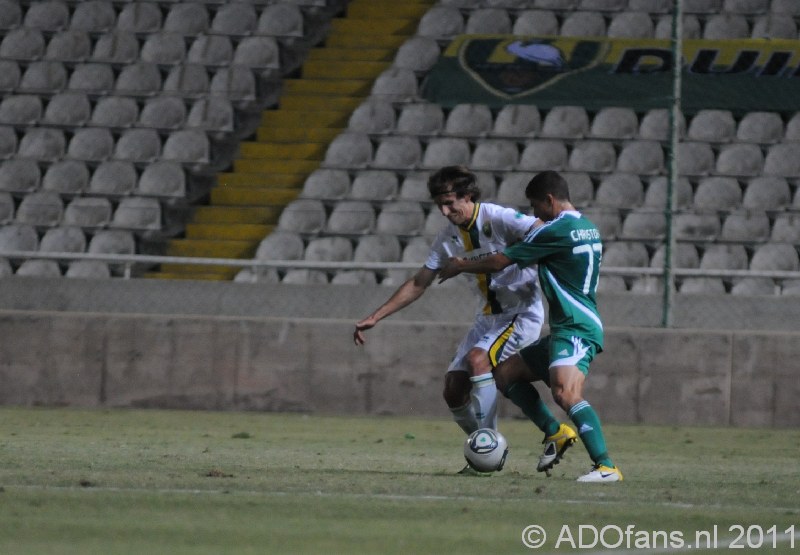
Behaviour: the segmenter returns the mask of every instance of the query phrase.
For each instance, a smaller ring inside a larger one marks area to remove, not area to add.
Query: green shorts
[[[520,356],[535,376],[535,380],[541,380],[549,385],[549,369],[558,366],[576,366],[583,374],[587,376],[590,364],[597,352],[597,346],[593,343],[577,336],[565,337],[548,335],[525,347],[519,351]]]

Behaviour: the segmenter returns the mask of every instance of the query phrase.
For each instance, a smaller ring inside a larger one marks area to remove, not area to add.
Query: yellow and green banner
[[[641,110],[670,107],[672,88],[672,57],[670,40],[556,37],[525,37],[502,35],[461,35],[450,44],[423,83],[422,93],[425,98],[447,107],[462,103],[481,103],[496,107],[511,103],[528,103],[547,108],[557,105],[579,105],[593,110],[608,106],[626,106]],[[790,40],[744,39],[740,40],[686,40],[683,45],[682,98],[684,111],[690,112],[705,108],[727,109],[739,112],[759,110],[778,111],[800,111],[800,41]]]

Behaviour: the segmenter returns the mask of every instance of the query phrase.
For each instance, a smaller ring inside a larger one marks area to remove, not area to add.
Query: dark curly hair
[[[437,171],[428,178],[428,189],[432,198],[449,193],[455,193],[457,198],[462,198],[470,194],[472,201],[478,201],[480,197],[480,190],[478,186],[476,176],[466,168],[462,166],[446,166]]]

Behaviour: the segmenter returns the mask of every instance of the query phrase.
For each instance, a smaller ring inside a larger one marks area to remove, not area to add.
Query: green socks
[[[518,406],[527,417],[540,429],[548,436],[555,434],[558,430],[560,425],[547,406],[542,400],[534,386],[527,382],[515,382],[508,387],[505,394],[514,404]]]
[[[598,415],[587,401],[582,400],[571,407],[568,412],[569,416],[574,423],[590,457],[596,465],[602,465],[610,467],[615,467],[607,452],[605,441]]]

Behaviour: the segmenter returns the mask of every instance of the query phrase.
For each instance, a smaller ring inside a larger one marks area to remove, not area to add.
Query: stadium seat
[[[38,127],[34,127],[27,130],[21,138],[18,147],[17,157],[31,159],[43,162],[48,161],[55,161],[61,159],[64,155],[66,148],[66,141],[64,133],[60,130],[51,128]]]
[[[667,199],[668,179],[665,177],[657,177],[648,184],[644,200],[644,205],[650,207],[654,207],[663,209],[666,205]],[[675,187],[675,192],[677,208],[687,208],[692,206],[693,198],[693,191],[692,186],[688,179],[684,177],[678,177]]]
[[[535,173],[512,172],[505,175],[498,188],[496,202],[499,204],[515,208],[529,207],[529,201],[524,193],[527,185]]]
[[[778,288],[773,280],[769,278],[743,278],[736,281],[731,289],[731,294],[736,295],[772,295],[776,294]]]
[[[619,235],[621,239],[643,241],[659,241],[663,240],[666,234],[666,218],[663,211],[650,207],[641,207],[633,210],[625,216],[621,231]]]
[[[760,175],[764,165],[764,157],[760,147],[755,144],[740,143],[738,144],[725,145],[720,151],[717,157],[716,167],[715,172],[719,175],[742,176],[748,177],[753,176]]]
[[[354,177],[349,191],[346,196],[353,200],[363,200],[377,202],[390,200],[396,197],[399,187],[398,176],[394,172],[386,170],[367,170],[357,173]]]
[[[465,34],[507,34],[511,33],[512,27],[511,19],[507,10],[494,8],[478,8],[469,14],[466,21],[465,30]]]
[[[800,296],[800,280],[784,280],[781,289],[781,295],[792,296]]]
[[[293,269],[289,269],[285,274],[281,281],[285,284],[306,285],[321,284],[325,284],[329,283],[327,273],[317,270]]]
[[[193,171],[201,170],[211,162],[211,147],[210,142],[207,136],[203,131],[195,129],[184,129],[171,132],[164,142],[161,156],[163,160],[170,160],[190,165]]]
[[[110,158],[113,152],[115,142],[111,132],[108,128],[94,127],[88,127],[76,131],[70,141],[67,150],[67,156],[72,159],[84,162],[101,162]]]
[[[185,120],[184,127],[191,129],[200,129],[205,131],[213,137],[224,138],[220,136],[231,133],[235,130],[235,123],[236,115],[233,107],[230,101],[224,98],[216,97],[198,99],[192,105]]]
[[[0,59],[0,93],[10,93],[18,88],[21,77],[21,72],[19,63],[13,60],[4,60]]]
[[[751,15],[764,13],[768,11],[770,3],[770,0],[724,0],[723,12],[736,13],[746,15]]]
[[[77,3],[74,8],[72,16],[70,20],[70,29],[75,30],[98,34],[106,32],[112,29],[116,23],[117,15],[111,1],[97,0],[90,0]]]
[[[632,174],[613,173],[603,177],[597,189],[595,197],[595,204],[599,206],[604,206],[620,208],[632,208],[641,205],[644,199],[644,188],[640,178],[636,175]]]
[[[0,30],[7,31],[19,27],[22,21],[22,10],[18,2],[14,0],[0,0]]]
[[[0,58],[11,60],[31,61],[40,59],[45,54],[46,43],[42,32],[36,29],[28,27],[22,27],[12,30],[5,34],[0,42]]]
[[[700,260],[697,249],[694,245],[686,243],[677,243],[675,248],[671,254],[671,263],[674,268],[695,269],[699,267]],[[665,263],[666,249],[662,243],[656,250],[650,259],[650,268],[663,268]]]
[[[494,121],[491,135],[502,137],[521,137],[519,138],[532,137],[538,133],[541,125],[541,121],[539,112],[536,106],[527,104],[506,104],[498,113]]]
[[[23,261],[17,270],[15,275],[30,277],[43,277],[50,278],[61,277],[61,271],[56,261],[52,260],[28,259]]]
[[[350,178],[346,170],[322,168],[313,171],[305,180],[300,196],[304,198],[327,200],[338,200],[344,198],[349,192],[351,183]]]
[[[431,103],[412,103],[404,106],[401,111],[396,124],[396,133],[401,134],[407,134],[421,136],[436,135],[443,129],[445,118],[442,109],[439,105]]]
[[[197,64],[183,64],[171,68],[164,81],[163,86],[163,91],[169,93],[190,97],[203,95],[208,92],[210,85],[210,81],[208,73],[204,66]]]
[[[616,167],[618,172],[642,175],[652,175],[662,173],[664,169],[664,152],[660,143],[653,140],[634,140],[624,144],[617,159]]]
[[[595,224],[603,240],[608,241],[616,239],[620,234],[622,227],[620,212],[617,210],[604,207],[592,207],[585,208],[582,213]]]
[[[52,164],[47,168],[42,179],[41,186],[42,190],[55,192],[63,196],[70,195],[80,195],[87,189],[89,180],[90,173],[85,163],[72,159],[66,159]]]
[[[393,65],[398,68],[410,70],[416,73],[424,73],[431,69],[439,58],[441,50],[436,40],[430,37],[418,36],[414,36],[405,41],[398,50],[394,60]]]
[[[613,16],[607,30],[607,36],[614,38],[647,39],[654,39],[655,31],[655,26],[653,20],[648,13],[637,11],[618,13]]]
[[[307,35],[304,25],[304,18],[299,6],[284,2],[280,2],[265,6],[261,13],[257,25],[256,34],[279,37],[303,37]]]
[[[377,234],[375,235],[368,235],[358,239],[353,254],[353,260],[357,262],[396,262],[400,260],[402,250],[398,239],[395,235]]]
[[[586,206],[592,203],[594,196],[594,185],[589,175],[584,172],[563,172],[562,175],[568,183],[570,191],[570,197],[574,205],[578,207]]]
[[[650,260],[646,247],[640,242],[618,241],[604,243],[604,249],[602,261],[604,266],[613,267],[648,267]]]
[[[186,173],[180,163],[172,161],[161,160],[146,165],[142,171],[134,193],[145,196],[161,197],[167,199],[177,199],[186,197],[187,185]]]
[[[596,10],[602,12],[614,12],[624,10],[627,6],[627,0],[580,0],[578,6],[579,10]]]
[[[604,18],[600,13],[588,11],[578,11],[567,14],[561,26],[560,33],[561,36],[577,37],[602,37],[607,36],[606,24]]]
[[[575,106],[556,106],[548,111],[544,118],[540,134],[543,137],[554,138],[568,138],[570,139],[581,138],[588,134],[590,125],[588,115],[586,111],[583,107]]]
[[[694,207],[699,210],[718,210],[725,211],[734,209],[741,205],[742,199],[742,193],[741,188],[737,180],[729,177],[719,177],[715,176],[701,179],[697,187],[694,197]]]
[[[10,223],[14,220],[15,212],[15,206],[13,198],[11,194],[7,192],[0,192],[0,225],[4,225]]]
[[[46,0],[40,2],[32,3],[28,8],[25,14],[23,22],[25,27],[50,32],[56,32],[67,28],[70,20],[70,13],[67,3],[57,0]]]
[[[749,262],[747,253],[743,245],[739,244],[712,244],[707,247],[702,256],[699,267],[703,269],[716,270],[720,269],[743,270],[747,269]]]
[[[423,235],[430,237],[437,235],[448,222],[448,221],[441,213],[438,209],[434,208],[428,213],[423,230]]]
[[[492,115],[487,105],[481,104],[457,104],[450,112],[446,119],[444,132],[449,135],[453,135],[472,138],[482,136],[486,134],[490,131],[492,124]]]
[[[766,210],[780,210],[787,206],[791,203],[791,191],[788,183],[785,178],[773,176],[763,176],[750,179],[745,190],[742,201],[742,207],[747,209]]]
[[[407,136],[390,136],[383,139],[381,139],[375,152],[374,160],[372,165],[377,168],[390,169],[411,169],[419,166],[422,158],[422,148],[418,138]]]
[[[30,225],[17,223],[14,223],[0,227],[0,252],[19,251],[37,251],[39,244],[38,235],[34,227]]]
[[[254,7],[248,3],[242,2],[235,2],[228,4],[223,4],[216,11],[210,25],[211,32],[225,35],[240,36],[246,36],[252,34],[256,29],[258,22],[258,15]]]
[[[103,63],[88,63],[84,64],[78,64],[72,71],[67,84],[67,90],[83,92],[88,94],[101,95],[105,95],[109,93],[113,90],[115,83],[114,74],[110,65]]]
[[[4,97],[0,103],[0,124],[22,127],[36,124],[41,120],[43,113],[43,105],[41,97],[34,95],[24,94],[26,95],[9,95]]]
[[[86,229],[93,229],[105,227],[110,222],[112,214],[112,207],[110,202],[107,198],[93,197],[76,197],[68,203],[65,209],[62,224],[66,226],[74,226]]]
[[[138,62],[123,67],[118,76],[115,82],[114,89],[117,93],[124,95],[151,95],[160,91],[162,87],[162,81],[161,74],[157,65],[152,63]]]
[[[140,48],[139,42],[133,31],[119,29],[103,34],[97,39],[92,52],[91,60],[98,63],[119,64],[127,64],[136,62],[139,58]]]
[[[697,241],[713,241],[720,235],[721,229],[721,225],[719,217],[714,213],[707,212],[703,213],[697,212],[691,213],[681,213],[676,216],[674,222],[674,233],[676,238],[680,240]]]
[[[255,254],[256,260],[302,260],[305,248],[303,240],[299,234],[292,232],[277,230],[266,237],[260,242]]]
[[[506,171],[513,170],[517,165],[519,161],[519,152],[516,143],[509,140],[499,139],[488,139],[478,141],[473,152],[469,166],[474,170]]]
[[[235,107],[241,110],[248,111],[256,109],[262,104],[266,105],[276,102],[277,94],[274,90],[269,92],[263,100],[259,100],[257,93],[258,86],[253,71],[248,67],[232,65],[232,66],[219,68],[212,76],[208,85],[208,89],[211,94],[226,97],[233,102]],[[198,80],[196,86],[201,85]]]
[[[703,39],[710,40],[739,39],[745,39],[750,37],[750,29],[747,21],[745,17],[740,15],[729,13],[722,13],[709,16],[705,23],[703,31]]]
[[[266,79],[279,75],[281,68],[281,60],[278,42],[275,37],[256,36],[252,37],[245,37],[241,39],[233,52],[232,64],[243,66],[259,71]],[[219,53],[213,58],[206,60],[207,66],[211,61],[216,65],[226,64],[224,60],[227,55],[226,47],[224,43],[214,49]]]
[[[444,6],[434,6],[426,11],[419,23],[416,34],[422,36],[444,41],[449,40],[464,32],[465,24],[464,19],[459,10],[456,8]]]
[[[343,237],[322,237],[310,240],[304,252],[304,260],[308,261],[327,262],[334,262],[351,261],[353,257],[353,247],[351,241]]]
[[[794,245],[786,243],[774,243],[770,242],[757,247],[753,254],[750,263],[750,270],[775,271],[784,271],[791,272],[800,270],[800,262],[797,251]]]
[[[761,242],[768,239],[770,232],[770,224],[769,219],[766,213],[762,211],[753,211],[740,209],[729,214],[725,219],[722,226],[719,240],[743,243]]]
[[[339,270],[333,276],[330,283],[337,285],[373,285],[377,283],[375,272],[362,270]]]
[[[383,134],[388,133],[394,130],[396,123],[396,115],[393,107],[391,103],[387,101],[375,98],[369,98],[357,107],[350,116],[348,123],[348,130],[355,133],[378,134]]]
[[[785,135],[784,140],[794,142],[800,141],[800,112],[795,112],[793,116],[789,119],[786,125],[785,131]]]
[[[576,141],[573,147],[569,157],[568,167],[570,171],[581,172],[604,173],[612,171],[616,166],[616,152],[612,143],[606,141],[592,140],[587,140],[583,141]]]
[[[413,71],[397,67],[393,67],[386,70],[378,76],[373,85],[371,90],[371,94],[395,102],[406,102],[411,101],[417,98],[418,85],[416,76]]]
[[[627,286],[625,280],[622,276],[608,275],[604,275],[598,282],[596,289],[596,292],[603,294],[616,293],[622,293],[627,291]]]
[[[720,295],[726,292],[722,278],[708,277],[689,277],[683,279],[680,286],[680,292],[686,294],[701,294]]]
[[[58,194],[52,191],[36,191],[27,194],[21,201],[16,212],[16,221],[21,224],[28,224],[37,227],[50,227],[60,224],[64,210],[63,202]]]
[[[58,226],[47,230],[41,239],[38,250],[41,252],[57,252],[80,253],[85,251],[87,244],[86,236],[81,228],[70,226]]]
[[[67,84],[68,76],[65,66],[60,62],[48,61],[35,61],[28,64],[20,79],[18,90],[23,93],[50,94],[61,90],[65,88]]]
[[[709,144],[704,142],[693,142],[687,141],[681,142],[678,146],[678,173],[683,176],[704,176],[713,173],[715,164],[714,152]]]
[[[121,199],[108,226],[112,228],[127,229],[139,232],[160,230],[162,226],[161,217],[161,206],[157,199],[141,196],[134,196]]]
[[[568,154],[566,146],[561,140],[550,139],[532,141],[527,144],[521,154],[518,169],[522,171],[536,171],[551,170],[558,171],[566,168],[568,160]]]
[[[377,218],[376,225],[376,233],[381,234],[389,234],[403,237],[417,235],[422,232],[425,222],[425,215],[419,203],[414,201],[402,200],[396,201],[384,204]]]
[[[38,162],[34,160],[15,159],[11,159],[0,162],[0,191],[4,191],[14,193],[25,193],[33,191],[39,187],[41,179],[41,171]]]
[[[736,123],[731,112],[727,110],[718,110],[706,109],[698,111],[691,120],[688,127],[687,136],[689,140],[711,142],[729,142],[735,137],[736,129]]]
[[[435,170],[442,167],[455,165],[466,166],[469,164],[471,156],[470,148],[467,139],[448,137],[441,137],[431,139],[424,151],[421,167]]]
[[[524,10],[519,13],[512,27],[512,34],[519,36],[554,36],[559,34],[559,23],[554,11],[548,10]]]
[[[130,194],[135,188],[137,181],[137,175],[135,167],[131,162],[119,161],[106,161],[99,164],[94,171],[90,179],[88,190],[89,193],[100,195],[118,196]]]
[[[0,159],[7,159],[13,157],[16,153],[18,146],[18,140],[17,135],[13,127],[4,125],[0,126]]]
[[[796,143],[782,143],[771,146],[768,151],[763,168],[763,174],[770,176],[795,177],[800,177],[800,144]]]
[[[630,288],[630,292],[636,294],[648,294],[652,295],[657,294],[662,294],[664,290],[663,281],[663,277],[651,276],[641,276],[641,277],[633,279]]]
[[[416,201],[422,203],[427,203],[431,202],[429,191],[427,186],[428,174],[424,173],[411,172],[405,176],[401,184],[398,197],[401,200],[407,200]]]
[[[770,144],[778,142],[783,138],[783,123],[779,114],[774,112],[747,112],[742,118],[737,128],[736,139],[741,142],[748,142],[764,144]]]
[[[593,118],[589,134],[590,137],[607,139],[632,139],[638,134],[639,122],[635,112],[631,108],[613,107],[607,107],[601,109]]]
[[[348,132],[339,135],[331,142],[327,149],[323,163],[325,166],[337,168],[364,168],[372,161],[373,153],[372,144],[368,135],[364,133]]]
[[[651,109],[642,117],[639,129],[639,138],[648,140],[661,141],[669,140],[670,136],[670,111],[665,109]],[[685,136],[686,128],[686,123],[683,114],[681,113],[678,121],[679,137]]]
[[[770,7],[771,13],[793,15],[800,15],[800,5],[794,0],[772,0]]]
[[[751,38],[758,39],[775,39],[796,40],[798,29],[797,25],[793,19],[777,14],[770,14],[757,17],[753,24],[751,32]]]
[[[44,112],[42,120],[43,125],[61,126],[70,127],[78,127],[84,125],[90,119],[92,108],[88,98],[85,94],[76,92],[64,92],[55,94],[51,97]]]
[[[327,223],[326,230],[332,234],[355,235],[360,235],[372,233],[375,227],[376,218],[375,212],[370,203],[363,201],[341,201],[334,206]]]
[[[107,264],[101,261],[87,260],[78,260],[70,263],[64,275],[66,278],[87,279],[107,279],[111,277],[111,273]]]
[[[118,160],[131,161],[135,163],[146,163],[154,161],[161,155],[161,139],[156,129],[142,128],[127,129],[122,133],[116,142],[112,158]]]
[[[800,244],[800,215],[794,213],[778,214],[772,226],[771,240],[775,242],[780,242],[794,244]]]
[[[92,43],[87,32],[74,30],[66,30],[60,32],[55,35],[48,41],[44,57],[47,60],[77,63],[87,60],[91,54]]]
[[[91,239],[87,251],[92,254],[114,254],[129,255],[135,253],[135,240],[132,232],[125,230],[97,230]]]
[[[179,97],[168,95],[162,95],[147,100],[141,110],[138,120],[137,125],[143,127],[168,130],[178,129],[184,126],[187,116],[186,106],[183,100]]]
[[[195,36],[208,31],[209,27],[209,15],[207,10],[203,3],[186,2],[173,4],[167,13],[163,23],[163,30],[167,32],[175,33],[187,36]]]

